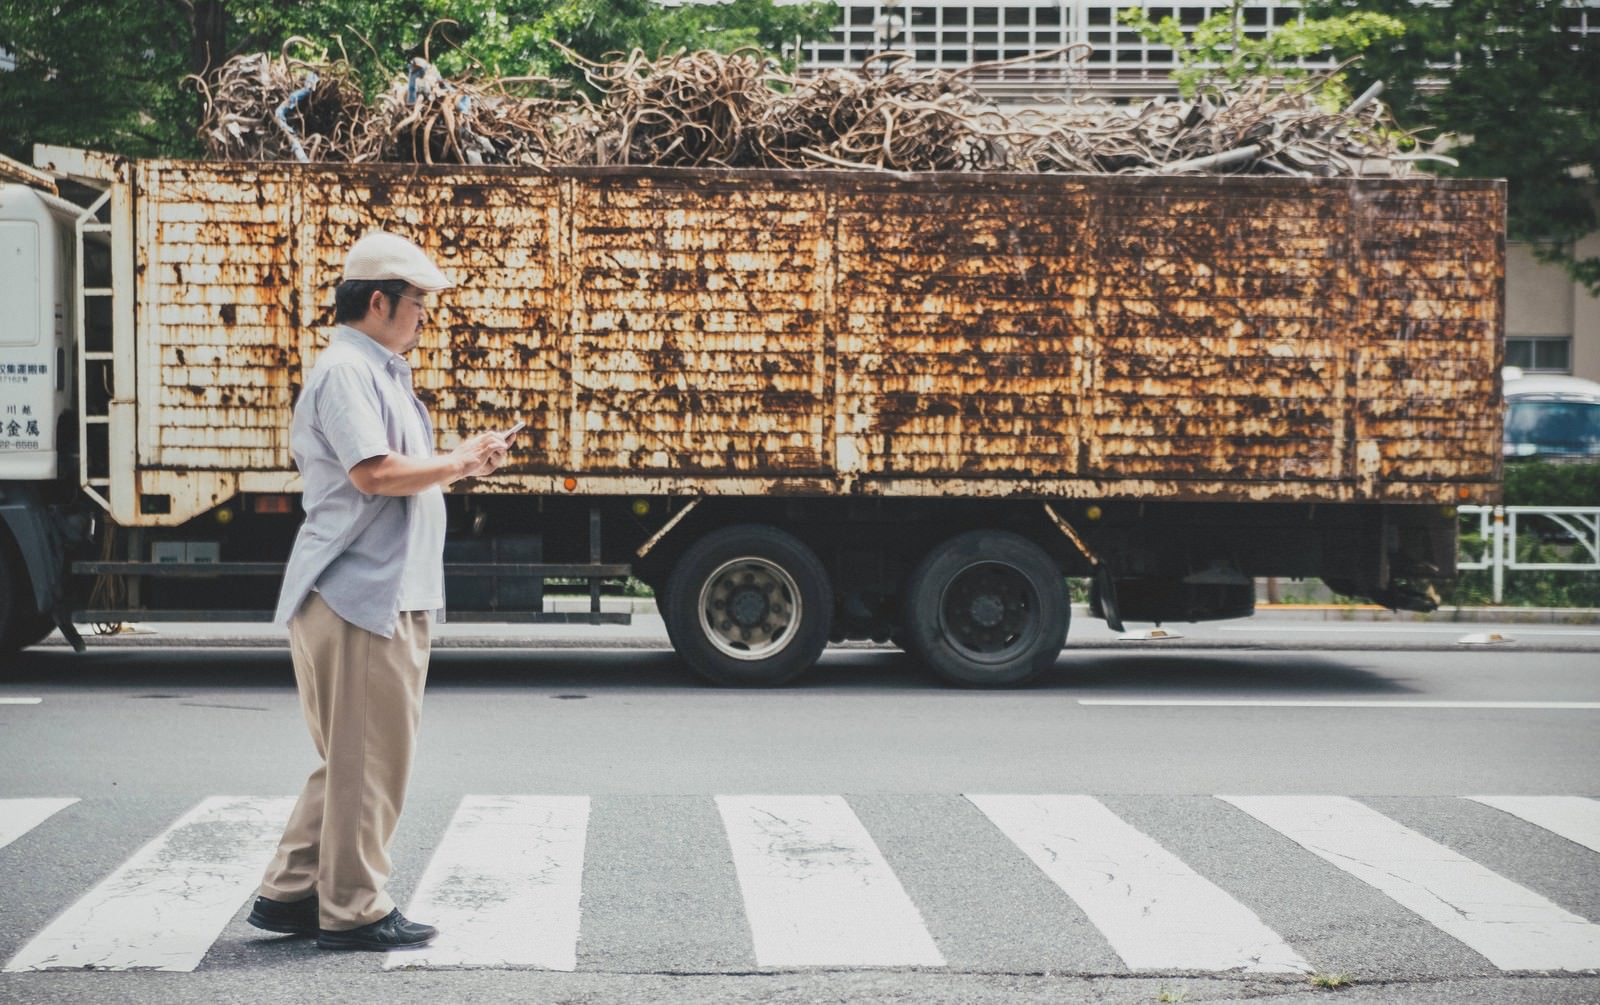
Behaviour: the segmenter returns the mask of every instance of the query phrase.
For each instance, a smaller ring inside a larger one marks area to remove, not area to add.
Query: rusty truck
[[[1018,685],[1059,660],[1072,610],[1068,580],[1087,582],[1090,611],[1113,626],[1242,617],[1253,613],[1255,577],[1311,577],[1394,608],[1429,609],[1432,582],[1454,574],[1457,504],[1495,502],[1500,474],[1504,183],[1480,180],[600,168],[573,169],[146,161],[41,146],[36,180],[0,190],[0,636],[8,653],[76,623],[267,618],[301,510],[287,433],[298,386],[328,336],[341,257],[358,235],[380,225],[418,240],[459,285],[442,294],[413,362],[445,448],[472,432],[527,422],[505,469],[451,491],[446,601],[453,620],[622,621],[599,603],[601,583],[632,576],[652,588],[673,645],[689,667],[721,685],[782,684],[811,667],[830,640],[893,640],[948,682]],[[588,611],[546,610],[551,581],[588,591]]]

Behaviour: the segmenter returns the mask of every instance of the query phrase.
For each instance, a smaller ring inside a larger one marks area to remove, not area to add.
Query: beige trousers
[[[401,612],[393,638],[386,639],[342,620],[315,591],[290,621],[291,650],[302,708],[321,763],[308,778],[260,888],[261,896],[288,903],[318,894],[321,929],[346,931],[384,918],[395,906],[384,889],[392,866],[387,852],[402,810],[410,773],[429,656],[430,613]]]

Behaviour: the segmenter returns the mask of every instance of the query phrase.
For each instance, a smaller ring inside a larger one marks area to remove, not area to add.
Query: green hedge
[[[1504,480],[1504,504],[1523,506],[1600,506],[1600,463],[1558,464],[1537,461],[1507,462]]]

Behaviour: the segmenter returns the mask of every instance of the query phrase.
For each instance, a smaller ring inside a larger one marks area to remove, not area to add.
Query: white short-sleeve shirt
[[[442,558],[445,516],[442,490],[436,488],[416,496],[398,497],[363,494],[349,478],[349,471],[364,460],[396,452],[424,458],[433,454],[433,430],[425,407],[413,393],[407,362],[354,328],[340,326],[309,373],[294,410],[289,443],[303,482],[303,504],[306,514],[287,564],[275,622],[284,626],[314,588],[342,619],[381,636],[392,637],[400,610],[432,610],[437,619],[443,616]],[[432,606],[402,607],[403,600]]]

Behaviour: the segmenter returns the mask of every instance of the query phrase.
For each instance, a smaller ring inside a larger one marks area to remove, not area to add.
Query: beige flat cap
[[[381,231],[374,231],[362,237],[349,249],[342,280],[401,280],[420,290],[434,291],[455,286],[433,263],[422,249],[412,242],[397,235]]]

